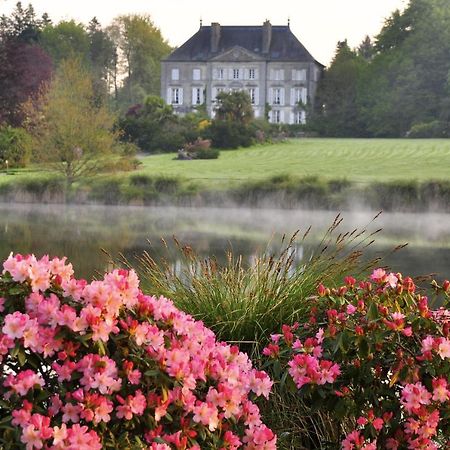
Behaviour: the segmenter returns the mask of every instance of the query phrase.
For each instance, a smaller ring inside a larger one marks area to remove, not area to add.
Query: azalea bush
[[[313,448],[374,449],[427,449],[450,448],[450,312],[447,308],[450,291],[450,282],[431,283],[440,308],[432,309],[428,297],[418,292],[412,278],[376,269],[369,278],[359,282],[354,277],[346,277],[344,286],[331,289],[320,283],[317,295],[310,297],[311,306],[306,322],[284,325],[278,334],[271,335],[271,342],[263,351],[271,371],[277,380],[277,389],[293,392],[303,406],[305,414],[317,417],[325,415],[335,442],[323,442],[318,435]]]
[[[106,448],[167,450],[174,449],[276,449],[276,436],[261,421],[258,406],[252,401],[253,397],[268,396],[272,383],[266,373],[253,369],[248,357],[235,347],[216,341],[214,333],[202,324],[176,308],[170,300],[144,295],[139,288],[139,281],[134,271],[116,270],[91,283],[74,278],[72,266],[63,259],[43,257],[40,261],[33,256],[11,255],[4,263],[0,286],[0,449],[96,449]]]

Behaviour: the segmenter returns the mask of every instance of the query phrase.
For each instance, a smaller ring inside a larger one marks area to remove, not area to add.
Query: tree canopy
[[[69,185],[80,178],[96,174],[108,164],[104,158],[112,154],[117,148],[117,134],[112,131],[115,119],[105,106],[99,106],[93,101],[94,95],[92,80],[89,74],[79,61],[67,59],[60,66],[48,90],[42,93],[37,102],[29,102],[27,126],[29,131],[33,138],[34,158],[40,162],[46,164],[63,175]]]
[[[411,0],[403,12],[396,10],[386,21],[381,31],[375,38],[374,45],[366,38],[356,51],[340,43],[330,67],[326,70],[319,91],[315,108],[314,123],[318,130],[325,135],[344,136],[362,136],[399,137],[409,135],[413,127],[430,125],[435,132],[435,137],[450,136],[449,111],[450,103],[450,3],[446,0]]]

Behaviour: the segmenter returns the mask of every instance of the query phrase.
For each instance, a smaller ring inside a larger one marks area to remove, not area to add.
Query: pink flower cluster
[[[294,334],[291,332],[299,327],[297,323],[293,328],[286,325],[283,326],[283,335],[272,335],[272,339],[273,343],[268,345],[263,351],[263,355],[275,357],[279,354],[279,347],[277,344],[281,337],[290,348],[292,345],[293,355],[288,364],[289,368],[288,371],[299,390],[305,385],[309,384],[322,385],[335,382],[340,373],[339,365],[322,358],[323,350],[322,346],[324,329],[320,329],[314,338],[308,338],[302,343],[299,339],[293,340]]]
[[[345,277],[343,286],[329,288],[321,284],[317,287],[317,296],[309,299],[311,303],[309,318],[302,324],[284,325],[281,334],[271,335],[271,343],[262,352],[269,358],[269,363],[278,364],[277,371],[284,378],[288,372],[298,389],[303,389],[302,401],[311,402],[311,414],[318,410],[329,417],[330,427],[336,422],[336,435],[346,429],[341,445],[344,450],[385,448],[389,450],[450,448],[450,341],[449,282],[430,284],[444,306],[434,311],[429,307],[428,298],[417,291],[414,280],[376,268],[368,279],[358,281],[352,277]],[[337,407],[335,413],[330,405]],[[347,427],[352,421],[355,426]]]
[[[217,342],[213,332],[188,315],[178,310],[169,299],[145,296],[139,289],[139,281],[134,271],[116,270],[91,283],[73,278],[73,268],[63,259],[36,258],[32,256],[11,255],[4,264],[4,274],[0,281],[1,308],[6,312],[0,319],[0,383],[6,389],[2,399],[7,401],[13,418],[11,423],[21,428],[21,441],[28,450],[44,448],[99,449],[106,445],[103,439],[119,439],[129,428],[151,449],[198,449],[211,446],[222,449],[272,450],[276,448],[276,435],[262,423],[258,407],[251,400],[251,395],[268,397],[273,383],[266,373],[253,369],[249,358],[236,347]],[[21,286],[24,293],[21,300],[9,292],[11,286]],[[110,431],[108,438],[99,431],[106,422]],[[133,422],[131,428],[122,426],[124,422]]]

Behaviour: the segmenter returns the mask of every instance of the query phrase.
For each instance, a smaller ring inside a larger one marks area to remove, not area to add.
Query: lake
[[[257,253],[280,251],[282,234],[289,236],[298,230],[303,234],[311,224],[312,228],[305,242],[297,244],[295,259],[298,264],[307,260],[327,229],[332,223],[338,212],[297,210],[282,210],[146,207],[85,206],[61,205],[20,205],[2,204],[0,208],[0,257],[2,261],[12,252],[26,254],[67,256],[74,266],[77,277],[89,277],[108,268],[108,257],[101,249],[116,257],[121,253],[130,259],[146,250],[155,258],[164,256],[176,265],[176,253],[166,255],[161,237],[169,243],[175,235],[179,241],[190,246],[202,256],[215,255],[219,261],[224,260],[226,251],[230,249],[240,254],[250,263]],[[374,237],[375,241],[366,252],[369,257],[386,255],[383,265],[389,265],[393,270],[412,275],[438,274],[438,278],[448,277],[450,273],[450,215],[433,213],[427,214],[403,214],[384,213],[374,221],[370,221],[376,213],[345,212],[339,230],[345,232],[355,228],[367,230],[364,237],[378,229],[383,230]],[[391,250],[398,245],[407,243],[407,247],[392,254]],[[367,237],[367,243],[373,238]]]

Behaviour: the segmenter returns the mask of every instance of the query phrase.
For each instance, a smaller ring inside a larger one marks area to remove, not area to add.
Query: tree
[[[33,138],[33,147],[35,159],[49,166],[63,175],[69,186],[75,181],[82,177],[95,175],[109,165],[108,159],[117,149],[117,133],[112,131],[115,119],[104,106],[98,106],[93,100],[94,94],[92,80],[89,73],[78,60],[65,60],[61,64],[48,90],[40,96],[39,101],[28,105],[28,119],[27,126]]]
[[[220,92],[216,98],[217,104],[215,110],[217,120],[228,121],[246,125],[250,123],[253,119],[254,115],[249,94],[244,91],[235,91],[233,92]]]
[[[360,119],[359,91],[363,72],[367,62],[348,46],[347,40],[338,42],[335,56],[330,66],[325,72],[323,78],[319,84],[316,101],[316,109],[313,120],[322,134],[329,136],[358,136],[364,133],[364,125]]]
[[[209,131],[214,147],[221,148],[236,148],[240,146],[248,147],[252,143],[254,136],[254,131],[251,126],[254,116],[250,97],[247,92],[241,91],[235,91],[233,92],[222,92],[217,95],[217,104],[215,110],[215,119],[213,120]]]
[[[118,64],[124,79],[123,86],[118,95],[119,104],[124,107],[143,102],[147,95],[160,95],[160,61],[171,52],[171,48],[151,19],[149,15],[125,15],[115,19],[109,31],[117,46],[120,57]]]
[[[357,54],[363,58],[368,61],[372,60],[373,57],[375,53],[375,48],[370,37],[370,36],[367,35],[358,47]]]
[[[36,16],[33,6],[30,3],[27,8],[23,8],[22,3],[18,2],[10,17],[3,15],[0,18],[0,37],[2,40],[11,39],[18,41],[30,43],[33,42],[37,42],[42,29],[50,20],[46,12],[40,20]]]
[[[94,17],[89,23],[87,30],[89,41],[89,58],[90,66],[94,81],[94,90],[99,100],[100,101],[106,97],[109,92],[109,74],[113,71],[116,60],[116,51],[114,43],[109,35],[107,31],[103,30],[98,20]]]
[[[52,63],[50,58],[39,46],[19,41],[9,40],[1,47],[0,52],[0,123],[6,123],[13,126],[20,126],[24,118],[22,104],[37,95],[41,87],[50,80],[52,69]]]
[[[48,25],[42,30],[39,41],[41,45],[52,58],[53,62],[57,66],[63,61],[67,59],[77,59],[82,62],[87,66],[89,65],[89,57],[90,43],[88,34],[83,24],[72,21],[62,21],[55,25]]]

